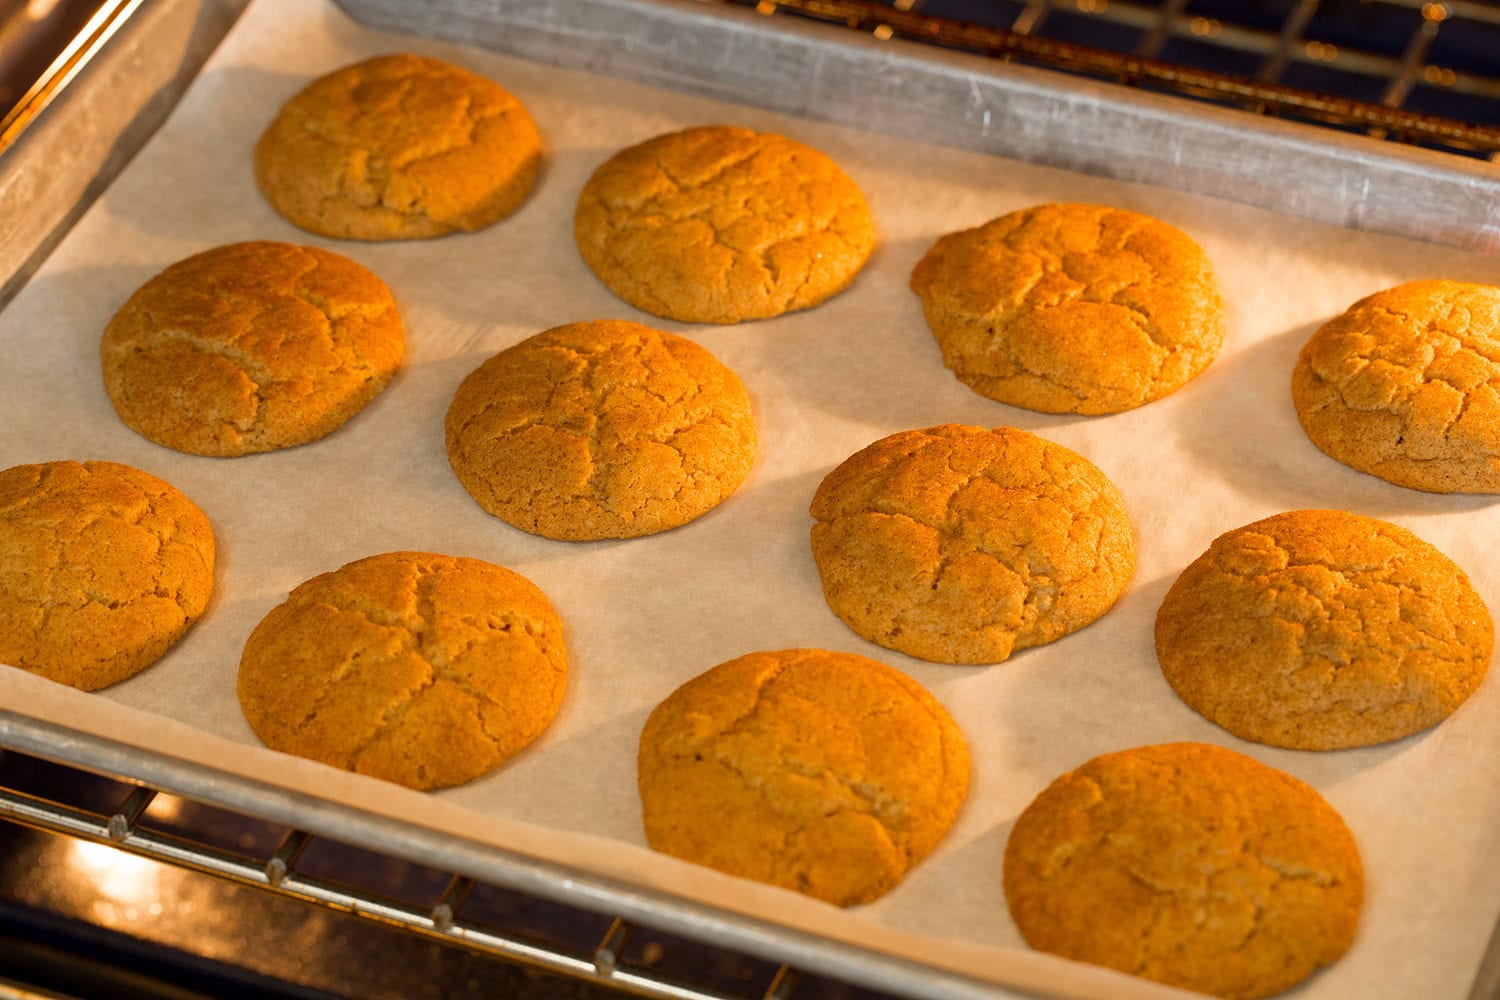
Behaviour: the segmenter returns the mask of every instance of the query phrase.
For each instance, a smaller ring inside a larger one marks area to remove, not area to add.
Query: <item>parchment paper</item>
[[[1236,205],[907,142],[428,41],[371,33],[323,1],[253,3],[169,121],[0,317],[0,464],[106,458],[143,468],[175,484],[211,516],[220,546],[217,593],[204,619],[157,665],[112,689],[90,696],[0,670],[0,698],[8,709],[322,796],[375,814],[397,816],[849,941],[866,939],[925,963],[1080,995],[1171,996],[1170,991],[1027,952],[1004,907],[1000,858],[1014,817],[1051,779],[1099,753],[1158,742],[1195,739],[1230,746],[1313,784],[1344,815],[1362,845],[1369,890],[1358,941],[1345,959],[1300,990],[1305,997],[1464,997],[1499,911],[1500,694],[1493,679],[1440,727],[1384,747],[1315,755],[1238,742],[1182,705],[1161,678],[1151,645],[1154,613],[1172,578],[1222,531],[1300,506],[1346,508],[1405,525],[1455,558],[1493,608],[1500,609],[1497,498],[1428,495],[1391,486],[1326,459],[1299,431],[1287,386],[1297,349],[1318,325],[1366,293],[1416,278],[1500,281],[1496,259],[1419,243],[1340,230]],[[644,845],[634,784],[635,741],[648,710],[683,680],[746,651],[799,646],[857,651],[901,668],[935,692],[970,739],[976,780],[957,823],[938,851],[883,900],[849,912],[655,856]],[[1025,427],[1088,456],[1121,487],[1137,529],[1139,572],[1118,606],[1088,629],[990,668],[926,664],[863,642],[826,609],[808,547],[808,504],[820,478],[852,452],[889,432],[946,422]],[[566,622],[572,681],[559,718],[540,741],[498,772],[460,788],[425,795],[264,751],[241,717],[233,690],[240,648],[253,626],[300,581],[371,553],[412,548],[484,558],[524,573],[548,594]],[[441,420],[458,381],[493,352],[554,324],[607,316],[635,319],[694,337],[740,374],[752,392],[762,444],[755,471],[739,493],[697,522],[663,535],[621,542],[571,544],[530,537],[483,513],[461,489],[445,461]],[[1090,419],[1041,415],[978,398],[946,372],[906,279],[937,236],[1033,204],[1064,199],[1112,204],[1161,217],[1195,236],[1216,264],[1229,308],[1229,341],[1214,366],[1174,396],[1128,413]],[[362,262],[390,284],[408,322],[408,365],[367,410],[327,439],[293,450],[228,460],[178,455],[124,429],[102,390],[97,351],[103,325],[136,287],[171,262],[217,244],[254,238],[318,244]],[[669,130],[701,123],[735,123],[784,133],[828,152],[867,192],[882,238],[872,262],[848,291],[814,310],[736,327],[688,327],[637,313],[613,297],[584,267],[571,240],[572,205],[587,175],[615,150]],[[404,50],[443,57],[502,82],[528,105],[548,141],[548,161],[535,193],[515,215],[480,233],[404,244],[341,243],[313,238],[279,219],[254,189],[250,149],[280,104],[315,76],[373,54]]]

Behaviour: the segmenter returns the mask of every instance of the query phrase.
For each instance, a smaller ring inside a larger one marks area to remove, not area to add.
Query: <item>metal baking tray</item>
[[[345,12],[369,27],[476,45],[553,64],[930,142],[1235,201],[1302,218],[1489,253],[1500,253],[1500,165],[1407,148],[962,54],[848,34],[825,25],[784,19],[773,25],[749,10],[666,0],[568,0],[541,5],[512,0],[446,0],[418,5],[392,0],[338,0]],[[607,912],[791,965],[914,997],[1001,997],[1026,995],[874,950],[794,933],[783,926],[434,832],[421,825],[368,815],[307,795],[38,720],[19,708],[0,708],[0,746],[111,775],[546,898]],[[241,9],[237,0],[161,0],[142,6],[25,134],[0,155],[0,202],[11,219],[27,219],[0,239],[0,284],[13,294],[124,162],[146,141]],[[1475,980],[1474,997],[1491,995],[1496,979],[1494,946]]]

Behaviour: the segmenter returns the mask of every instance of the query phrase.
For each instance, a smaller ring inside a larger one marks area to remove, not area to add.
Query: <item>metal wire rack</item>
[[[197,803],[186,803],[157,789],[61,768],[6,751],[0,753],[0,820],[87,843],[106,845],[132,855],[300,903],[324,908],[373,924],[467,952],[599,987],[598,992],[680,1000],[778,1000],[851,995],[849,990],[775,963],[753,963],[737,955],[717,956],[697,963],[661,965],[662,936],[621,918],[528,901],[529,912],[496,920],[496,906],[475,899],[495,890],[468,877],[400,863],[400,879],[392,880],[358,850],[296,829],[278,829]],[[225,828],[253,831],[231,846],[223,845]],[[14,777],[40,767],[45,778],[39,782]],[[0,976],[0,996],[31,996],[25,992],[7,992],[4,976]],[[151,815],[153,803],[168,803],[161,817]]]
[[[1339,129],[1475,157],[1500,158],[1500,5],[1479,0],[1062,0],[994,0],[981,4],[942,0],[722,0],[763,14],[812,18],[887,39],[898,38],[944,46]]]

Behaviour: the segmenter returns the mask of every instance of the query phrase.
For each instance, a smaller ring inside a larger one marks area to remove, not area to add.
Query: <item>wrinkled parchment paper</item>
[[[1319,324],[1365,294],[1411,278],[1500,281],[1500,261],[1440,247],[1335,229],[1240,206],[893,139],[424,40],[371,33],[327,3],[254,3],[169,120],[0,317],[0,464],[109,458],[169,480],[209,513],[221,548],[216,595],[204,619],[155,667],[100,694],[87,695],[0,670],[5,709],[176,756],[345,804],[353,811],[400,818],[843,940],[863,940],[930,965],[1084,996],[1169,996],[1169,991],[1027,952],[1006,911],[1000,885],[1001,856],[1014,817],[1051,779],[1096,754],[1159,741],[1200,740],[1231,746],[1313,784],[1344,814],[1363,850],[1369,893],[1357,943],[1345,959],[1300,990],[1305,997],[1464,997],[1500,909],[1499,683],[1493,678],[1453,717],[1431,731],[1383,747],[1319,755],[1241,743],[1184,707],[1161,679],[1152,648],[1152,617],[1171,579],[1218,534],[1274,512],[1336,506],[1401,523],[1449,553],[1500,610],[1500,510],[1494,497],[1432,496],[1398,488],[1332,463],[1301,435],[1288,396],[1295,351]],[[848,913],[651,854],[644,846],[634,785],[635,739],[650,708],[683,680],[742,652],[798,646],[858,651],[903,669],[937,694],[969,738],[975,781],[959,820],[939,850],[884,899]],[[826,610],[808,547],[808,504],[820,478],[849,454],[888,432],[948,422],[1022,426],[1088,456],[1121,487],[1138,533],[1139,573],[1117,607],[1090,628],[992,667],[926,664],[863,642]],[[427,796],[264,751],[241,717],[233,691],[240,648],[256,622],[302,580],[367,555],[402,548],[468,555],[513,567],[547,592],[565,620],[573,674],[560,716],[539,742],[495,774]],[[571,544],[530,537],[481,512],[445,463],[441,420],[457,383],[491,353],[552,325],[605,316],[636,319],[695,338],[740,374],[752,392],[762,442],[757,466],[740,492],[704,518],[671,533],[623,542]],[[1196,237],[1216,264],[1229,308],[1229,340],[1216,364],[1179,393],[1135,411],[1093,419],[1042,415],[980,399],[945,371],[906,279],[937,236],[1037,202],[1103,202],[1162,217]],[[187,456],[148,443],[118,422],[102,389],[97,353],[101,328],[135,288],[169,263],[211,246],[251,238],[316,243],[360,261],[390,284],[407,320],[408,365],[367,410],[325,440],[287,451],[230,460]],[[688,327],[635,313],[590,276],[571,242],[573,200],[589,173],[615,150],[671,129],[728,122],[785,133],[831,154],[867,192],[882,238],[872,262],[848,291],[814,310],[736,327]],[[404,244],[339,243],[308,236],[278,218],[254,189],[251,146],[281,103],[315,76],[370,55],[403,49],[446,58],[499,81],[526,102],[547,139],[548,160],[536,191],[515,215],[480,233]]]

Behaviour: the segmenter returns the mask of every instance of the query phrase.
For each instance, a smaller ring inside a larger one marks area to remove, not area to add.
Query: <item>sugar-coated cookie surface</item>
[[[1368,296],[1320,328],[1302,348],[1292,375],[1292,398],[1303,429],[1318,448],[1337,461],[1400,486],[1436,493],[1500,493],[1500,287],[1443,280],[1409,282]]]
[[[82,690],[96,690],[136,674],[158,660],[204,612],[214,586],[215,538],[208,517],[190,500],[169,484],[141,470],[116,463],[59,461],[0,470],[0,662]]]
[[[1401,738],[1442,721],[1470,696],[1487,674],[1495,633],[1489,611],[1463,571],[1437,549],[1405,529],[1377,519],[1334,510],[1298,510],[1277,515],[1228,532],[1182,572],[1164,598],[1156,619],[1156,653],[1166,680],[1191,708],[1241,738],[1286,748],[1324,750],[1363,746]]]
[[[440,60],[408,54],[378,56],[318,78],[284,104],[255,147],[254,168],[260,190],[280,216],[308,231],[333,238],[378,240],[426,238],[487,227],[517,208],[534,185],[542,158],[542,142],[535,123],[520,101],[497,83]]]
[[[1137,748],[1100,756],[1052,782],[1020,815],[1011,832],[1004,856],[1004,887],[1009,909],[1025,940],[1036,949],[1130,973],[1167,984],[1236,1000],[1279,994],[1342,956],[1354,940],[1363,900],[1363,871],[1357,845],[1345,822],[1317,791],[1292,777],[1236,752],[1207,744],[1179,743]]]
[[[1175,391],[1207,367],[1220,350],[1225,333],[1224,305],[1207,256],[1190,237],[1165,222],[1126,210],[1086,204],[1045,204],[1002,216],[976,228],[942,236],[915,268],[910,279],[948,368],[975,392],[998,401],[1043,412],[1093,414],[1118,412],[1145,404]]]
[[[526,578],[505,568],[471,558],[414,552],[392,552],[361,559],[302,583],[258,624],[244,646],[238,674],[238,697],[246,718],[258,737],[272,749],[423,790],[460,784],[494,769],[534,741],[554,718],[566,687],[567,660],[562,623],[544,594]]]
[[[1018,429],[945,425],[893,434],[854,454],[826,476],[812,500],[811,547],[829,607],[859,635],[883,646],[931,661],[976,664],[1001,662],[1017,650],[1048,643],[1097,619],[1114,604],[1135,572],[1133,529],[1118,490],[1097,467],[1073,451]]]
[[[677,527],[705,513],[732,494],[746,478],[755,458],[756,436],[749,395],[737,375],[694,341],[632,322],[605,320],[570,324],[542,332],[492,356],[460,384],[445,418],[448,457],[460,482],[481,507],[520,529],[554,539],[571,541],[637,537]]]
[[[163,446],[198,455],[229,457],[300,445],[328,435],[365,407],[390,382],[405,354],[402,321],[390,291],[378,277],[351,260],[318,248],[259,241],[216,247],[173,264],[147,282],[117,311],[102,335],[100,353],[105,388],[118,415],[129,428]]]
[[[970,765],[966,742],[943,707],[926,689],[900,671],[858,655],[809,648],[751,653],[719,665],[683,684],[651,712],[639,740],[638,777],[647,840],[654,849],[735,875],[791,889],[844,907],[869,901],[893,889],[909,869],[933,850],[955,819],[967,792]]]
[[[662,135],[617,153],[596,170],[581,192],[575,215],[575,238],[584,261],[606,286],[627,303],[654,315],[686,322],[729,323],[766,318],[814,306],[846,287],[865,264],[876,242],[874,223],[860,188],[825,154],[782,136],[729,126],[705,126]]]

